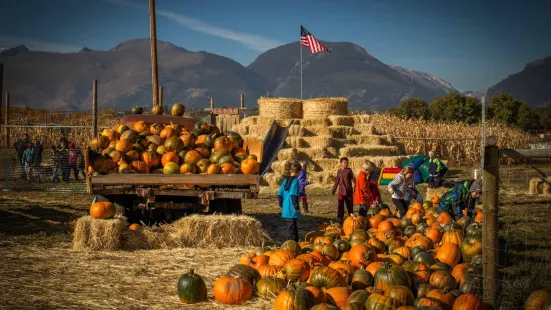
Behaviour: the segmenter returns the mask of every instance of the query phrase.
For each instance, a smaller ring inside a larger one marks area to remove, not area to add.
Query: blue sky
[[[551,17],[551,1],[537,0],[530,1],[492,0],[380,0],[346,1],[312,0],[296,1],[208,0],[202,1],[170,0],[157,0],[157,28],[158,38],[193,51],[206,51],[231,58],[246,66],[265,50],[299,39],[301,23],[319,40],[352,42],[363,47],[371,54],[383,62],[434,74],[450,82],[459,90],[480,90],[488,88],[509,75],[521,70],[527,62],[551,55]],[[6,0],[0,11],[0,47],[24,44],[32,50],[41,50],[67,52],[77,51],[85,46],[93,49],[107,50],[128,39],[149,37],[148,0]]]

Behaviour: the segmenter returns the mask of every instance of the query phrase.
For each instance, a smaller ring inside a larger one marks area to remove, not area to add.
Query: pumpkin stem
[[[191,269],[189,273],[190,276],[194,276],[195,274],[194,273],[194,269]]]

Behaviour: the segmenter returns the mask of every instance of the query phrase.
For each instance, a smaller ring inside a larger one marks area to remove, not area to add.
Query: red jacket
[[[373,203],[375,201],[379,203],[381,202],[381,197],[380,192],[376,183],[376,182],[369,180],[367,175],[365,171],[361,171],[358,176],[356,180],[355,192],[354,193],[353,202],[354,204],[371,206]]]

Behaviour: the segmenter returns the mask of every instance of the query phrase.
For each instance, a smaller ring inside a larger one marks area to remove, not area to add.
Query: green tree
[[[506,93],[502,93],[492,97],[489,107],[489,118],[498,122],[510,125],[511,126],[520,127],[524,129],[535,128],[539,127],[539,115],[533,111],[531,111],[525,103]]]
[[[430,112],[428,104],[420,98],[409,98],[411,99],[406,99],[401,102],[399,109],[402,116],[408,118],[425,119],[425,120],[430,118]]]
[[[429,108],[432,119],[437,120],[463,122],[469,124],[474,124],[481,121],[482,106],[477,98],[463,95],[455,92],[452,92],[442,97],[436,97]]]

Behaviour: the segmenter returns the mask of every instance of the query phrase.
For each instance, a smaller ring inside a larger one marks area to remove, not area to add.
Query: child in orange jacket
[[[374,169],[374,164],[369,161],[365,161],[362,165],[362,169],[356,179],[355,191],[354,194],[353,203],[359,207],[359,215],[367,216],[367,211],[370,206],[373,207],[379,205],[381,202],[381,196],[376,182],[370,180],[370,175]]]

